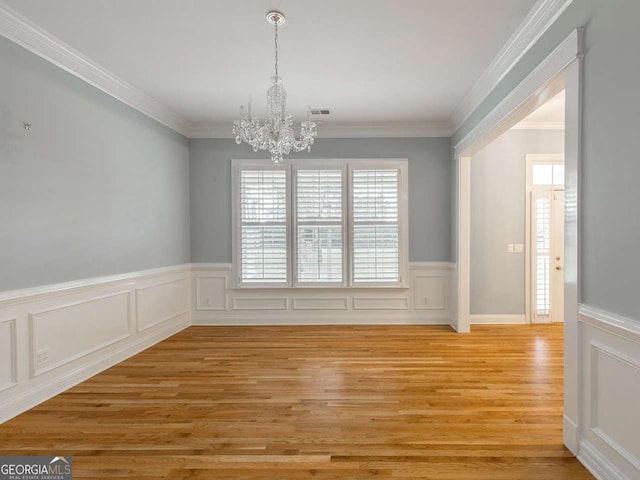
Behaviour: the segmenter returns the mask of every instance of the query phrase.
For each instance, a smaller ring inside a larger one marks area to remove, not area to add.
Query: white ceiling
[[[245,103],[250,93],[261,113],[273,68],[273,29],[265,20],[266,11],[278,9],[287,15],[287,23],[281,28],[280,43],[281,72],[288,92],[290,111],[300,119],[308,106],[333,110],[326,122],[448,122],[456,108],[532,7],[535,0],[406,0],[395,2],[387,0],[241,0],[2,0],[9,6],[86,56],[165,105],[192,123],[232,121],[237,115],[239,103]]]

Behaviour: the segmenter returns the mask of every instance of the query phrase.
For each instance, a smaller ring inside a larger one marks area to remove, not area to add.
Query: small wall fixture
[[[23,126],[25,130],[30,130],[32,128],[32,124],[27,122],[23,122]]]

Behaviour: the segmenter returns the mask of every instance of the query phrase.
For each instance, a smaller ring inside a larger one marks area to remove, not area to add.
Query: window
[[[352,176],[353,234],[353,278],[355,282],[399,282],[399,238],[398,183],[399,169],[375,169],[359,170],[355,169]]]
[[[241,225],[240,240],[241,247],[240,268],[243,283],[287,283],[287,172],[283,170],[253,170],[245,169],[240,172],[240,221]]]
[[[295,204],[296,208],[296,263],[297,267],[296,278],[298,283],[343,283],[343,174],[343,170],[309,170],[300,168],[295,170],[296,188]]]
[[[538,163],[532,165],[533,171],[533,185],[564,185],[564,164]]]
[[[275,166],[267,160],[235,160],[234,164],[234,266],[238,286],[271,287],[303,287],[402,286],[407,264],[407,160],[293,160],[282,166]]]

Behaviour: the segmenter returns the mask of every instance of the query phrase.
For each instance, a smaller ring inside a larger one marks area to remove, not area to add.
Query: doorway
[[[564,155],[526,155],[526,238],[525,242],[526,252],[525,258],[526,266],[526,315],[528,323],[564,323],[564,234],[565,180]]]
[[[557,82],[561,82],[566,95],[565,118],[565,171],[564,264],[564,392],[563,442],[576,455],[578,451],[579,429],[579,377],[578,306],[580,295],[579,235],[580,227],[580,188],[581,104],[582,30],[576,30],[570,35],[502,100],[483,116],[478,123],[455,140],[454,152],[455,166],[454,174],[456,196],[454,200],[456,219],[454,226],[455,249],[454,292],[454,309],[451,325],[458,333],[470,333],[470,225],[471,213],[470,186],[471,156],[529,114],[551,97],[548,90]]]

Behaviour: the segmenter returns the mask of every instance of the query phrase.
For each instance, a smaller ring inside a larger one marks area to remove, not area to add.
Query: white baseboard
[[[575,422],[565,415],[563,415],[563,442],[566,447],[575,455],[577,455],[579,450],[579,431],[578,426]]]
[[[580,443],[580,448],[578,456],[579,461],[599,480],[631,480],[631,478],[627,476],[622,472],[602,454],[587,441],[583,439]]]
[[[388,315],[344,314],[338,313],[331,316],[307,315],[296,314],[295,316],[247,315],[218,315],[209,317],[205,316],[194,316],[192,325],[225,326],[279,326],[294,325],[298,326],[307,325],[443,325],[450,326],[451,320],[447,315],[426,316],[422,315],[399,315],[395,313]]]
[[[519,325],[527,323],[525,315],[497,314],[472,314],[470,317],[470,321],[472,325]]]

